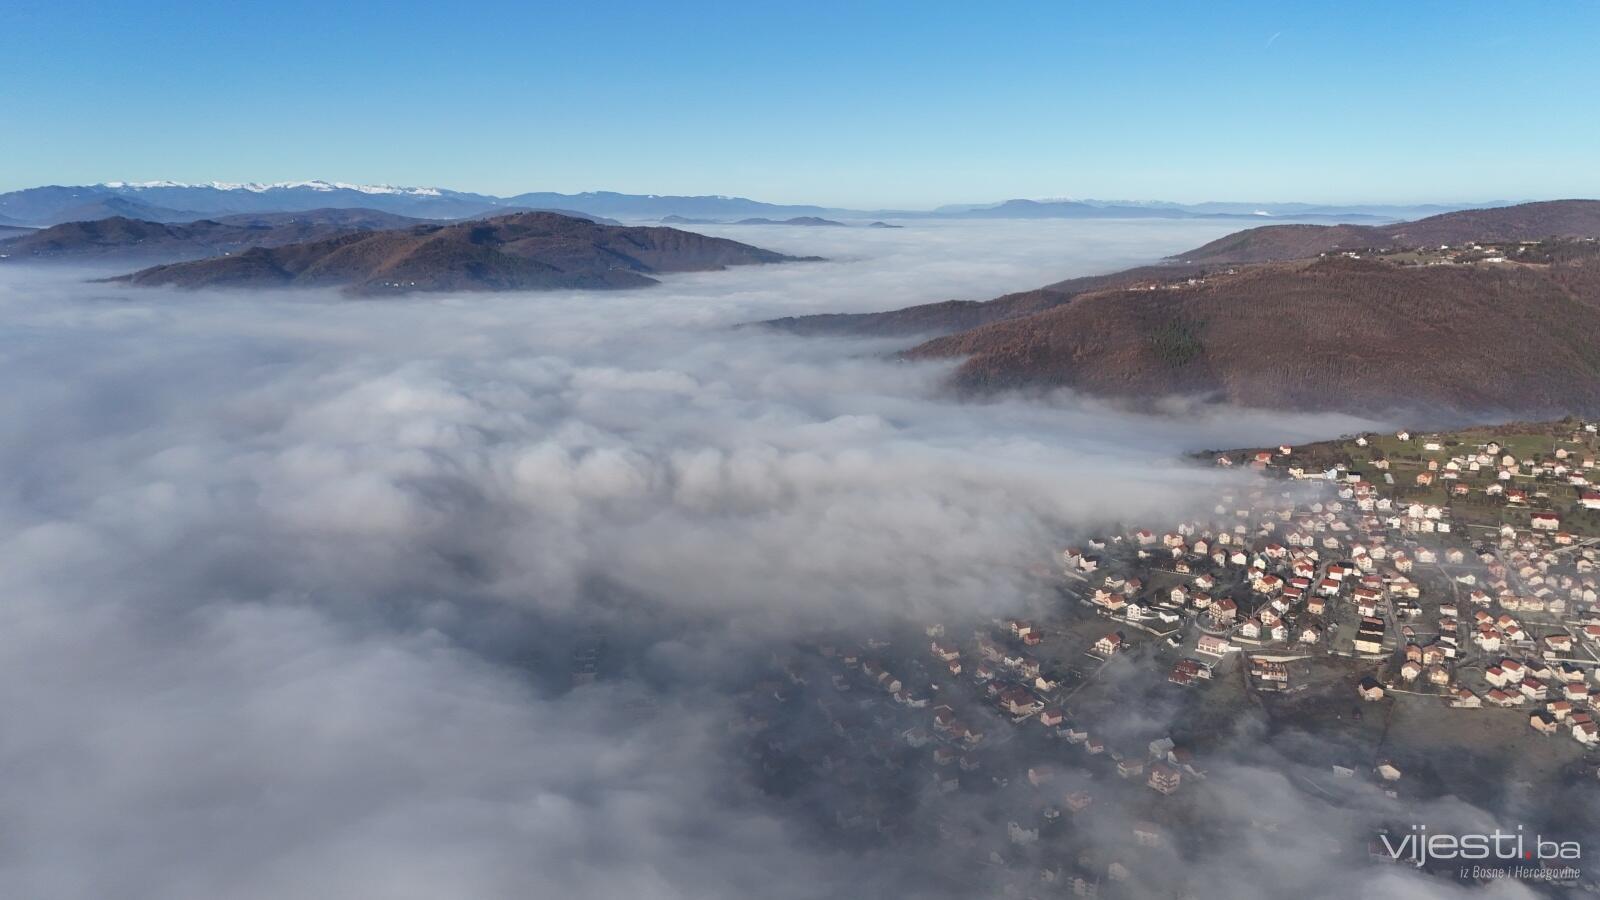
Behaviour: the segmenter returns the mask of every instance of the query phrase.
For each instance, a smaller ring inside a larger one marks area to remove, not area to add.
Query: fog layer
[[[383,897],[388,898],[861,896],[894,892],[874,867],[803,841],[780,811],[745,786],[718,738],[746,661],[817,628],[872,628],[900,619],[1025,610],[1038,601],[1039,570],[1080,529],[1207,504],[1220,476],[1181,463],[1183,450],[1339,434],[1366,423],[1205,409],[1165,418],[1130,416],[1075,397],[962,405],[940,392],[947,367],[886,362],[882,343],[791,338],[732,325],[777,315],[883,309],[953,297],[973,300],[1166,255],[1221,235],[1228,226],[1187,223],[991,222],[871,229],[709,228],[765,247],[833,261],[688,275],[636,293],[483,295],[354,302],[323,294],[167,293],[84,284],[70,274],[0,268],[0,749],[0,878],[8,896],[47,898]],[[573,691],[564,682],[573,643],[598,628],[612,638],[612,676]]]

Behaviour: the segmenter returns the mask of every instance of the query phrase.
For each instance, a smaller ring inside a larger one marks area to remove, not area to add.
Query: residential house
[[[1124,645],[1124,636],[1119,632],[1113,632],[1102,637],[1095,642],[1094,649],[1097,653],[1108,657],[1120,651]]]
[[[1181,786],[1181,773],[1179,769],[1164,762],[1159,761],[1151,764],[1147,781],[1148,786],[1164,794],[1172,794]]]

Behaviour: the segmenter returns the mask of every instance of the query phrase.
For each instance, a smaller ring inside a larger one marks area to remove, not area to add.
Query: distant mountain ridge
[[[185,221],[224,215],[334,208],[364,208],[418,218],[462,218],[529,204],[513,203],[488,196],[429,188],[397,188],[325,182],[289,182],[269,185],[216,183],[191,185],[172,182],[114,182],[87,186],[46,186],[0,194],[0,214],[33,225],[51,225],[97,217],[82,214],[84,208],[119,200],[140,205],[136,208],[118,208],[112,213],[152,221]]]
[[[669,225],[685,224],[692,225],[772,225],[849,227],[846,223],[814,216],[802,216],[781,220],[759,217],[748,218],[735,221],[696,218],[674,215],[661,217],[659,223]],[[881,223],[873,223],[873,227],[894,227]]]
[[[234,214],[333,208],[365,208],[418,218],[449,219],[477,217],[520,208],[568,210],[621,219],[656,221],[668,216],[724,221],[752,218],[789,219],[807,216],[850,219],[923,218],[1285,218],[1303,221],[1381,222],[1414,217],[1467,206],[1341,206],[1288,203],[1249,204],[1239,203],[1174,204],[1161,202],[1011,199],[1000,203],[951,205],[929,210],[852,209],[805,204],[777,204],[724,195],[681,196],[594,191],[578,193],[532,192],[501,196],[431,187],[406,187],[315,180],[267,183],[144,181],[114,181],[93,185],[50,185],[0,193],[0,222],[44,226],[117,214],[149,221],[184,221]],[[115,198],[140,205],[136,208],[108,206],[105,215],[92,214],[98,204],[108,204]]]
[[[140,285],[188,288],[235,287],[337,287],[356,295],[398,294],[419,291],[466,291],[633,288],[657,283],[651,274],[715,270],[735,265],[799,261],[795,258],[733,241],[662,227],[618,227],[551,213],[520,213],[450,224],[428,224],[399,229],[357,232],[274,247],[252,247],[238,254],[152,267],[111,280]]]
[[[952,217],[973,219],[980,218],[1088,218],[1092,219],[1113,218],[1194,218],[1207,216],[1180,208],[1109,205],[1098,205],[1075,201],[1039,201],[1023,199],[1012,199],[996,205],[970,208],[944,214]]]
[[[814,216],[801,216],[782,220],[777,220],[759,217],[740,220],[733,224],[746,225],[781,225],[811,227],[847,227],[845,223]]]
[[[422,219],[362,208],[335,208],[290,212],[248,213],[177,223],[151,221],[118,215],[102,219],[69,222],[40,229],[20,229],[0,235],[0,257],[13,263],[134,264],[146,265],[196,260],[239,252],[254,247],[273,247],[360,232],[398,229],[427,224],[445,224],[452,220]],[[550,212],[616,226],[615,220],[556,210],[517,210],[523,212]]]

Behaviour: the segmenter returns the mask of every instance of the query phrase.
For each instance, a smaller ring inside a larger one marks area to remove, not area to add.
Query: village
[[[959,631],[936,621],[887,638],[822,640],[801,648],[746,698],[746,732],[768,789],[782,793],[819,780],[837,790],[811,794],[820,822],[864,840],[932,828],[946,845],[962,848],[1017,896],[1134,896],[1141,873],[1174,864],[1184,846],[1206,832],[1209,772],[1227,725],[1248,710],[1320,734],[1326,756],[1305,787],[1331,797],[1362,783],[1395,799],[1444,789],[1463,792],[1445,752],[1484,769],[1512,760],[1552,778],[1595,778],[1600,755],[1600,616],[1595,565],[1600,549],[1600,439],[1594,425],[1569,421],[1449,434],[1366,434],[1323,444],[1207,453],[1207,463],[1239,474],[1206,517],[1098,534],[1064,549],[1044,616],[988,622]],[[1365,852],[1331,841],[1330,856]],[[1249,826],[1275,830],[1290,823],[1250,821]]]
[[[1547,266],[1553,263],[1591,254],[1599,241],[1593,238],[1546,238],[1548,239],[1499,242],[1479,241],[1423,247],[1370,247],[1323,251],[1312,259],[1337,258],[1374,261],[1401,267],[1468,266]],[[1207,285],[1248,271],[1252,266],[1225,266],[1194,271],[1187,270],[1167,278],[1155,277],[1131,283],[1127,289],[1137,291],[1171,291]]]
[[[1502,242],[1474,241],[1456,245],[1444,244],[1434,247],[1412,248],[1378,248],[1366,251],[1348,250],[1336,254],[1351,258],[1370,258],[1401,266],[1496,265],[1546,265],[1576,253],[1588,252],[1596,242],[1593,238],[1554,239]]]

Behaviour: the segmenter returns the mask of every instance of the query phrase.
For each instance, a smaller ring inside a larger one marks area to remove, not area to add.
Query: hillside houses
[[[1584,673],[1600,669],[1600,614],[1595,573],[1600,536],[1600,517],[1580,518],[1600,509],[1600,494],[1593,489],[1596,428],[1555,430],[1541,450],[1519,437],[1517,453],[1498,440],[1473,445],[1433,435],[1421,443],[1365,437],[1349,443],[1351,454],[1406,453],[1369,460],[1368,467],[1386,472],[1409,469],[1409,483],[1386,477],[1371,482],[1353,465],[1317,461],[1318,447],[1299,447],[1262,469],[1292,479],[1325,483],[1334,500],[1310,501],[1289,515],[1290,524],[1277,541],[1260,545],[1255,558],[1268,560],[1250,578],[1258,595],[1280,546],[1286,551],[1284,594],[1292,600],[1287,610],[1258,606],[1231,629],[1239,639],[1271,643],[1274,620],[1305,622],[1293,631],[1332,654],[1347,652],[1376,662],[1383,680],[1417,693],[1434,692],[1455,708],[1536,706],[1535,731],[1568,726],[1572,710],[1588,708],[1591,692]],[[1484,525],[1483,505],[1502,503],[1497,522]],[[1359,692],[1373,698],[1387,685],[1375,678]],[[1469,520],[1458,522],[1457,502],[1469,503]],[[1542,669],[1525,664],[1536,657],[1556,664]],[[1578,729],[1576,739],[1586,741],[1588,727]]]
[[[1522,440],[1492,449],[1430,434],[1398,451],[1391,436],[1373,435],[1366,450],[1383,449],[1386,459],[1322,460],[1314,444],[1279,449],[1254,473],[1239,454],[1210,510],[1073,535],[1050,585],[1009,616],[945,625],[914,623],[910,636],[834,637],[803,649],[812,665],[788,663],[750,691],[757,708],[739,727],[752,734],[753,757],[767,778],[815,777],[836,785],[827,824],[846,836],[929,826],[998,866],[1030,866],[1020,896],[1070,894],[1073,883],[1108,896],[1136,862],[1134,836],[1103,824],[1128,796],[1174,823],[1192,823],[1211,796],[1194,753],[1120,713],[1153,700],[1202,715],[1161,723],[1203,755],[1219,750],[1195,724],[1246,701],[1270,715],[1325,716],[1353,736],[1432,719],[1409,714],[1417,708],[1463,722],[1461,735],[1511,735],[1534,752],[1600,759],[1600,621],[1596,545],[1582,497],[1596,493],[1576,447],[1565,461]],[[1371,779],[1389,792],[1419,790],[1433,775],[1399,775],[1398,765],[1424,773],[1401,741],[1366,759],[1339,758],[1335,774]],[[920,798],[913,821],[895,822],[893,797],[876,797],[871,786],[886,771]],[[1022,801],[991,821],[969,814],[993,795]],[[761,730],[776,709],[794,710],[804,726]],[[1550,509],[1561,527],[1534,528],[1533,516]],[[1426,494],[1412,483],[1418,470],[1434,473]],[[1122,844],[1094,848],[1103,833],[1119,831]],[[1520,504],[1501,495],[1520,490]]]
[[[875,765],[899,765],[954,803],[974,790],[1025,790],[1040,795],[1038,819],[1000,820],[985,840],[1013,849],[1048,844],[1053,821],[1092,818],[1109,784],[1140,791],[1148,802],[1173,803],[1193,795],[1194,764],[1129,746],[1125,734],[1095,718],[1124,691],[1191,699],[1193,692],[1247,691],[1270,706],[1338,695],[1327,714],[1344,716],[1352,705],[1432,703],[1454,715],[1512,721],[1524,740],[1600,750],[1595,707],[1600,704],[1600,584],[1596,581],[1600,503],[1580,447],[1563,460],[1522,440],[1494,448],[1432,435],[1397,449],[1393,437],[1373,436],[1362,452],[1382,450],[1385,458],[1320,459],[1315,444],[1274,449],[1256,471],[1236,454],[1229,487],[1205,513],[1081,534],[1060,554],[1059,591],[1028,607],[1027,618],[997,618],[965,636],[929,625],[908,650],[865,644],[835,648],[822,675],[798,672],[827,694],[829,731]],[[1097,781],[1068,783],[1047,776],[1057,758],[1095,770]],[[806,761],[817,770],[849,771],[836,753]],[[896,751],[884,752],[865,734],[880,726]],[[769,698],[796,691],[786,683]],[[1109,879],[1103,862],[1093,877]]]

